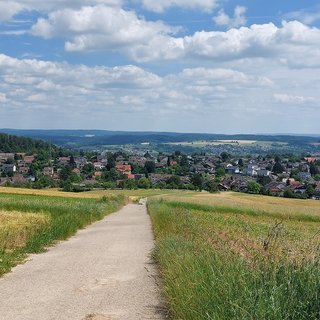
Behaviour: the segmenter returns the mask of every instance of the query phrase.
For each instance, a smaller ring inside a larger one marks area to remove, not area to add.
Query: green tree
[[[308,198],[312,198],[310,197],[314,196],[315,192],[315,189],[311,186],[313,185],[308,185],[306,191],[306,196],[307,194]]]
[[[250,181],[248,184],[248,189],[249,193],[258,194],[259,194],[262,188],[262,186],[258,183],[255,181]]]
[[[205,187],[204,187],[206,191],[213,193],[213,192],[217,192],[218,190],[218,183],[213,180],[209,180],[205,182]]]
[[[279,174],[284,172],[284,170],[285,170],[280,161],[276,161],[272,169],[272,172],[276,174]]]
[[[138,187],[144,189],[149,189],[151,185],[150,180],[148,178],[144,177],[142,177],[138,182]]]
[[[146,161],[145,164],[145,166],[144,166],[147,173],[154,173],[156,170],[156,166],[154,161]]]
[[[203,184],[204,180],[201,174],[197,173],[193,175],[191,179],[192,184],[199,190],[201,191],[203,188]]]

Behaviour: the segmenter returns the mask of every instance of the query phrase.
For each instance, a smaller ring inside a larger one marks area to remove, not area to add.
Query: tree
[[[313,185],[308,185],[306,190],[306,194],[310,199],[313,195],[314,197],[315,191],[315,189],[311,186]]]
[[[156,166],[154,161],[146,161],[145,164],[145,166],[144,166],[147,173],[154,173],[156,170]]]
[[[109,170],[115,167],[116,160],[114,159],[116,158],[115,155],[111,154],[113,153],[108,153],[107,158],[107,164],[106,168]]]
[[[220,167],[216,169],[216,175],[217,177],[221,177],[225,175],[225,169],[221,167]]]
[[[94,173],[94,168],[93,164],[89,163],[88,163],[84,165],[81,171],[83,175],[84,174],[85,176],[89,176],[91,177]]]
[[[250,181],[248,184],[248,189],[249,193],[258,194],[259,194],[262,188],[262,186],[258,183],[255,181]]]
[[[313,163],[311,163],[310,166],[310,174],[313,176],[320,173],[319,168]]]
[[[196,187],[201,191],[203,188],[203,178],[201,174],[197,173],[193,175],[191,179],[192,184]]]
[[[282,162],[276,161],[272,169],[272,172],[276,174],[278,174],[283,173],[285,169],[284,168],[281,163]]]
[[[182,155],[180,163],[181,168],[182,167],[187,167],[189,166],[188,157],[186,155]]]
[[[220,155],[221,158],[223,162],[227,161],[230,157],[230,156],[231,155],[226,152],[222,152]]]
[[[149,189],[151,185],[150,180],[145,177],[142,177],[138,182],[138,187],[144,189]]]
[[[71,169],[70,165],[66,165],[61,169],[60,174],[60,178],[62,181],[66,181],[71,178],[72,174],[72,167]]]
[[[207,182],[206,180],[205,186],[205,190],[212,193],[213,192],[219,191],[218,190],[218,183],[213,180],[208,180]]]

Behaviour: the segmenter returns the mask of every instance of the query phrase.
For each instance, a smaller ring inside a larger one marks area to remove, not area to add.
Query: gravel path
[[[0,279],[0,320],[85,320],[148,319],[165,319],[163,306],[156,280],[156,270],[150,259],[149,254],[153,247],[153,239],[150,220],[147,214],[145,205],[137,205],[129,204],[118,212],[110,215],[85,229],[78,232],[76,236],[51,248],[45,253],[31,256],[25,264],[15,267],[12,272]]]

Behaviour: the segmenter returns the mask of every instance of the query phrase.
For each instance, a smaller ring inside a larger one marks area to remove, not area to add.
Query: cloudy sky
[[[0,128],[19,128],[137,130],[222,133],[320,133],[320,6],[318,0],[263,1],[258,0],[65,0],[0,0]]]

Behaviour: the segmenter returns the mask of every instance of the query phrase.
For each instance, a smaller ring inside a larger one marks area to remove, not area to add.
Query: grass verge
[[[172,319],[196,320],[201,319],[215,320],[226,319],[264,319],[272,320],[287,319],[320,319],[320,291],[319,224],[318,219],[292,219],[287,215],[277,215],[273,212],[268,215],[265,211],[249,212],[238,210],[231,206],[214,207],[159,200],[151,200],[148,205],[156,239],[155,259],[159,263],[164,280],[164,290],[169,303]]]
[[[116,211],[124,204],[125,197],[121,195],[117,196],[104,197],[100,199],[89,199],[27,195],[7,194],[0,194],[0,276],[11,270],[11,268],[24,260],[27,254],[42,252],[44,248],[51,245],[58,240],[64,240],[75,234],[77,230],[82,228],[102,218],[109,213]]]

